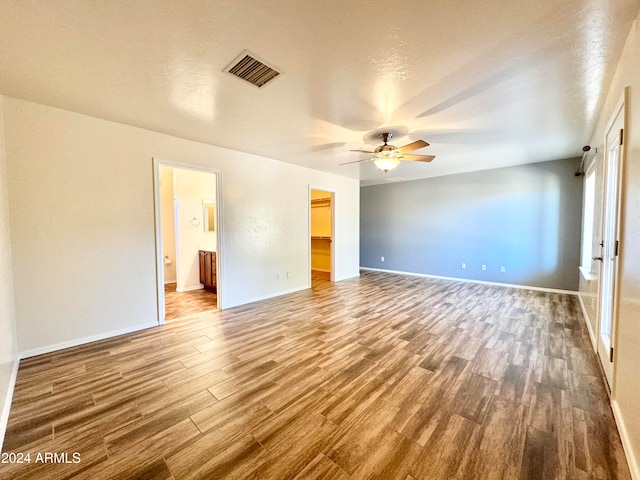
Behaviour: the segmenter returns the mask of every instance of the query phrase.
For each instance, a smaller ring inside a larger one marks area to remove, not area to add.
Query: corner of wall
[[[2,449],[6,432],[13,395],[19,366],[19,359],[16,357],[11,367],[5,398],[1,399],[2,402],[0,410],[0,453]]]
[[[19,364],[17,342],[15,304],[11,242],[9,219],[9,201],[7,175],[7,156],[3,102],[4,98],[0,93],[0,450],[3,443]]]

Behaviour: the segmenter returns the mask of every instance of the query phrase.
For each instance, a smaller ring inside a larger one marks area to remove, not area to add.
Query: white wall
[[[361,192],[360,226],[361,230],[361,266],[372,268],[483,281],[574,291],[578,288],[577,272],[580,259],[580,249],[582,201],[582,180],[573,174],[579,165],[579,158],[558,160],[409,181],[362,187]]]
[[[591,140],[591,145],[602,147],[607,123],[612,116],[615,107],[622,95],[625,86],[630,86],[630,94],[627,106],[627,122],[625,135],[626,157],[624,177],[622,242],[620,256],[620,296],[615,367],[612,395],[612,405],[632,472],[633,479],[640,480],[640,376],[637,371],[640,364],[640,164],[640,26],[637,17],[628,38],[594,135]],[[591,286],[582,283],[581,293],[588,301]]]
[[[164,275],[164,283],[176,283],[176,256],[175,233],[174,198],[174,185],[173,168],[167,167],[162,167],[159,169],[160,177],[160,192],[161,214],[163,257],[168,257],[171,263],[164,263],[163,269]]]
[[[359,275],[359,267],[360,263],[359,252],[360,234],[359,219],[360,197],[359,181],[355,181],[357,188],[346,188],[351,180],[341,177],[337,177],[342,181],[332,183],[341,186],[335,190],[333,197],[334,221],[332,236],[332,240],[334,244],[334,263],[333,280],[338,281]],[[330,183],[331,178],[328,174],[321,177],[327,179],[325,185]],[[307,240],[309,235],[307,232]]]
[[[16,316],[20,352],[35,353],[81,340],[156,324],[157,317],[152,166],[152,157],[221,171],[221,194],[218,223],[222,230],[220,254],[224,292],[222,308],[226,308],[309,286],[309,185],[322,185],[335,191],[336,281],[358,275],[359,259],[359,188],[358,181],[235,151],[186,140],[8,97],[4,103],[12,248],[14,265]],[[43,204],[48,210],[41,215]]]
[[[199,249],[216,251],[216,232],[204,232],[203,207],[203,200],[216,200],[216,174],[192,170],[175,168],[173,172],[174,176],[174,195],[176,200],[177,262],[177,291],[186,291],[202,288],[199,278]]]
[[[5,143],[4,125],[2,111],[3,97],[0,95],[0,451],[3,442],[6,424],[8,417],[17,363],[17,345],[15,323],[15,312],[12,259],[10,236],[9,215],[9,203],[7,189]]]

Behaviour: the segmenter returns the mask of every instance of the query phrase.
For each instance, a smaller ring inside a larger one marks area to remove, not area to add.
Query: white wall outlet
[[[280,280],[280,274],[278,273],[276,273],[276,280]]]
[[[500,268],[500,272],[503,273],[507,272],[506,271],[506,267],[505,266],[501,266]]]
[[[461,269],[465,270],[467,266],[466,263],[467,262],[462,262],[461,265]]]
[[[486,264],[482,264],[481,266],[481,270],[484,271],[486,271],[487,267]]]
[[[286,272],[286,278],[289,279],[291,278],[291,272]]]
[[[383,256],[380,257],[381,262],[384,262],[385,261],[385,257]]]

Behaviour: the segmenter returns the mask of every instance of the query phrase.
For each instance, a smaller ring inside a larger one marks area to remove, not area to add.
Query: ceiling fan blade
[[[373,151],[368,151],[357,149],[355,150],[349,150],[352,152],[359,152],[371,154],[375,154],[375,152]]]
[[[401,154],[412,151],[429,146],[429,145],[430,144],[423,140],[418,140],[402,147],[399,147],[398,150]]]
[[[340,166],[349,164],[365,162],[365,161],[369,161],[371,160],[370,158],[366,158],[366,159],[359,160],[347,162],[339,164]]]
[[[403,155],[403,160],[408,161],[429,162],[430,162],[436,157],[433,155]]]

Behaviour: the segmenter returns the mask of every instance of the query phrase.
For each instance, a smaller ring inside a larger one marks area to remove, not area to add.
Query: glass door
[[[613,380],[615,345],[616,292],[617,286],[618,258],[620,243],[619,227],[621,195],[620,186],[621,182],[624,116],[624,103],[613,120],[607,133],[604,166],[603,217],[600,257],[594,259],[601,261],[599,295],[599,320],[597,349],[609,387],[613,388]]]

